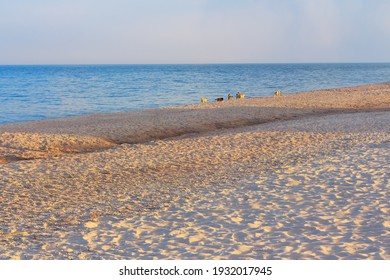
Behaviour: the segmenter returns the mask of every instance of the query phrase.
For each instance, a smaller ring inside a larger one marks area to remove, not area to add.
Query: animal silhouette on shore
[[[236,99],[244,99],[244,98],[246,95],[242,93],[238,92],[236,95]]]
[[[246,94],[238,92],[236,95],[236,99],[244,99],[246,95]],[[201,99],[201,103],[206,103],[208,102],[208,98],[202,97]],[[229,93],[228,96],[227,100],[229,100],[229,101],[234,99],[234,96],[233,95]],[[221,97],[214,99],[218,102],[220,102],[224,101],[224,98],[222,97]]]
[[[278,90],[279,91],[275,91],[274,93],[274,96],[282,96],[282,92]]]

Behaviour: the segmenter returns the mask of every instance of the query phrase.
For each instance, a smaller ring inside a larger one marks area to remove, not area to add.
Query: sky
[[[33,0],[0,0],[0,64],[86,64],[191,63],[273,63],[348,62],[390,62],[390,0],[384,0]]]

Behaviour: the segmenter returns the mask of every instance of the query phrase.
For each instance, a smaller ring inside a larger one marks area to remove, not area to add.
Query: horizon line
[[[373,61],[358,61],[354,62],[221,62],[199,63],[186,62],[180,63],[9,63],[4,64],[0,63],[0,66],[95,66],[100,65],[113,66],[118,65],[116,66],[135,65],[259,65],[264,64],[262,65],[281,64],[389,64],[390,61],[383,62]]]

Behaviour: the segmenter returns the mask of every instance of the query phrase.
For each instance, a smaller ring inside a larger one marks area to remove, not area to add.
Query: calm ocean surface
[[[212,100],[218,97],[226,97],[228,93],[245,92],[249,97],[270,96],[276,90],[281,90],[285,93],[377,83],[390,82],[390,63],[360,64],[223,64],[201,65],[70,65],[0,66],[0,124],[74,116],[102,112],[114,112],[199,103],[201,97],[207,97]]]

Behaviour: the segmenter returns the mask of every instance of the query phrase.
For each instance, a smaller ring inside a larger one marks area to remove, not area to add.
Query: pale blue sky
[[[390,62],[390,0],[385,0],[0,0],[0,64],[52,64],[117,63],[242,63],[297,62]]]

